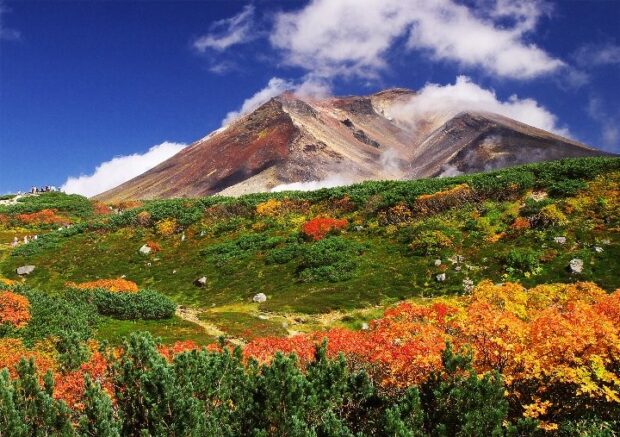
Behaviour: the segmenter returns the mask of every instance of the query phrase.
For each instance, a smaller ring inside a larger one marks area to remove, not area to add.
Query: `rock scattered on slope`
[[[267,296],[263,293],[258,293],[253,297],[253,301],[258,303],[262,303],[266,301],[267,300]]]
[[[24,266],[19,267],[16,269],[16,273],[21,276],[30,274],[35,270],[35,266],[33,265],[26,265]]]
[[[147,255],[151,253],[152,249],[146,244],[144,244],[141,248],[140,246],[139,252],[143,255]]]
[[[441,273],[441,274],[436,275],[436,280],[439,282],[444,282],[446,279],[446,275],[445,273]]]
[[[204,276],[199,278],[194,281],[194,285],[198,287],[205,287],[207,283],[207,279],[206,276]]]
[[[572,274],[578,274],[582,273],[584,264],[583,260],[576,258],[572,259],[569,263],[569,268]]]

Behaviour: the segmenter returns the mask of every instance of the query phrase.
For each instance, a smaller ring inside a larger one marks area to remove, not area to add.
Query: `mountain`
[[[270,100],[252,112],[201,139],[154,168],[96,197],[105,201],[201,196],[214,194],[233,195],[300,187],[299,183],[309,183],[311,187],[384,179],[409,179],[477,172],[525,163],[569,157],[596,156],[605,153],[564,137],[538,129],[494,113],[476,112],[451,113],[438,111],[412,124],[395,118],[391,112],[417,96],[414,91],[396,88],[366,96],[333,97],[320,99],[301,97],[288,92]]]

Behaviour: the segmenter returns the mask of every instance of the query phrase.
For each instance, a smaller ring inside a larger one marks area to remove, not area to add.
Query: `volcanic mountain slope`
[[[568,157],[604,155],[604,153],[574,141],[492,113],[472,112],[454,114],[437,112],[413,125],[393,119],[390,114],[392,108],[415,98],[415,92],[403,89],[391,89],[368,96],[316,99],[299,97],[291,93],[285,93],[267,102],[251,113],[201,139],[161,164],[133,179],[96,197],[104,201],[202,196],[214,194],[237,195],[274,189],[297,188],[297,183],[314,182],[314,186],[320,185],[321,181],[341,184],[373,179],[405,179],[481,171],[530,162]]]

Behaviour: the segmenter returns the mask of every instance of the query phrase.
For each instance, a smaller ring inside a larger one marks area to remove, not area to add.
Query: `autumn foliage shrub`
[[[18,214],[16,218],[18,221],[26,225],[63,225],[71,223],[71,220],[65,217],[58,215],[56,210],[52,209],[43,209],[43,210],[31,213]]]
[[[136,283],[132,281],[121,278],[116,279],[103,279],[92,281],[79,283],[71,282],[66,283],[66,287],[85,290],[105,289],[114,292],[125,292],[134,293],[138,291],[138,287]]]
[[[26,325],[30,319],[30,310],[29,312],[30,305],[28,300],[25,296],[8,291],[0,291],[0,324],[7,324],[16,328],[20,328]]]
[[[417,213],[422,214],[434,214],[452,208],[457,207],[476,200],[476,193],[466,184],[459,184],[449,189],[430,194],[426,194],[418,196],[413,203],[412,210]]]
[[[138,225],[143,227],[147,227],[151,225],[151,213],[147,211],[141,211],[135,216],[135,220]]]
[[[173,234],[178,230],[178,224],[175,218],[166,218],[156,223],[155,226],[157,233],[162,236],[169,236]]]
[[[345,219],[337,219],[329,217],[317,217],[308,221],[302,225],[302,233],[311,240],[318,241],[322,239],[328,234],[337,232],[347,228],[349,222]]]

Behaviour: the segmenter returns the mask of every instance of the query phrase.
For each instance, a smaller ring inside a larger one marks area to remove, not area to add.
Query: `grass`
[[[230,336],[243,339],[248,341],[260,337],[272,337],[270,336],[282,337],[287,336],[288,332],[281,322],[279,323],[275,321],[267,319],[262,319],[254,315],[243,312],[204,312],[199,319],[213,324]]]
[[[185,224],[185,239],[178,233],[165,237],[157,235],[153,226],[136,226],[128,217],[118,216],[114,226],[101,226],[58,239],[54,244],[14,256],[8,256],[9,246],[0,244],[0,276],[16,279],[15,268],[32,263],[37,269],[25,279],[27,284],[50,293],[62,290],[67,281],[80,282],[125,276],[143,288],[151,288],[167,295],[177,303],[200,311],[204,319],[229,335],[246,339],[266,335],[287,335],[282,323],[289,314],[302,314],[315,321],[322,314],[338,312],[347,314],[338,324],[358,329],[374,315],[365,311],[403,300],[463,294],[463,280],[518,281],[529,287],[542,283],[590,280],[610,291],[619,288],[620,230],[617,211],[599,202],[594,206],[568,214],[568,224],[510,234],[509,227],[518,214],[533,215],[522,207],[527,202],[525,193],[515,198],[471,203],[430,215],[414,215],[413,222],[400,226],[380,224],[377,212],[363,205],[337,216],[361,221],[364,230],[344,232],[341,237],[347,247],[363,247],[362,255],[351,254],[356,264],[351,275],[326,275],[334,281],[303,277],[300,266],[312,243],[299,238],[299,228],[304,219],[331,213],[330,196],[345,190],[340,188],[332,192],[298,194],[311,201],[310,211],[298,222],[298,216],[269,217],[254,215],[253,202],[267,198],[263,195],[229,201],[238,206],[227,211],[221,219],[198,219],[204,212],[195,205],[209,206],[222,200],[210,198],[187,201],[163,201],[150,204],[156,220],[172,215]],[[101,337],[113,341],[133,329],[159,330],[166,339],[204,337],[199,327],[175,319],[169,322],[132,322],[106,321],[100,330]],[[356,186],[351,193],[371,193],[377,187],[384,186],[398,195],[387,203],[411,196],[406,187],[419,191],[431,187],[449,186],[455,182],[412,181]],[[515,250],[531,250],[543,258],[536,272],[508,272],[505,265],[506,255]],[[434,230],[450,237],[451,245],[434,247],[428,255],[414,255],[408,245],[422,234],[433,235]],[[578,275],[571,274],[566,267],[573,257],[584,260],[584,272]],[[156,241],[162,250],[144,257],[137,250],[148,241]],[[85,206],[81,199],[62,199],[61,205],[79,212]],[[268,262],[273,251],[293,247],[292,256]],[[547,175],[543,165],[535,168],[543,181],[563,172],[561,165]],[[544,201],[557,204],[560,209],[572,200],[564,196]],[[0,242],[10,241],[17,230],[1,230]],[[252,296],[264,292],[268,301],[253,305]],[[486,175],[467,177],[472,181],[496,183]],[[464,257],[464,263],[455,266],[447,259],[457,254]],[[567,236],[567,244],[559,245],[553,242],[553,236]],[[601,180],[617,182],[619,173],[611,172]],[[207,286],[195,287],[194,280],[207,276]],[[596,196],[606,195],[613,204],[611,196],[599,187]],[[259,312],[270,314],[270,320],[258,319]],[[446,281],[438,282],[436,278],[439,273],[446,273]],[[49,208],[51,198],[36,201]],[[507,233],[494,242],[487,237]],[[604,252],[596,253],[594,245],[601,245]],[[443,261],[440,267],[433,263],[438,257]],[[315,326],[312,322],[299,327]]]
[[[193,323],[186,321],[175,316],[172,319],[147,321],[143,320],[118,320],[110,318],[103,318],[98,328],[95,338],[106,341],[113,345],[119,345],[123,338],[129,336],[132,332],[143,331],[149,331],[155,338],[160,338],[163,344],[168,344],[183,340],[190,340],[195,342],[200,345],[205,345],[218,341],[214,337],[207,335],[201,327]]]

